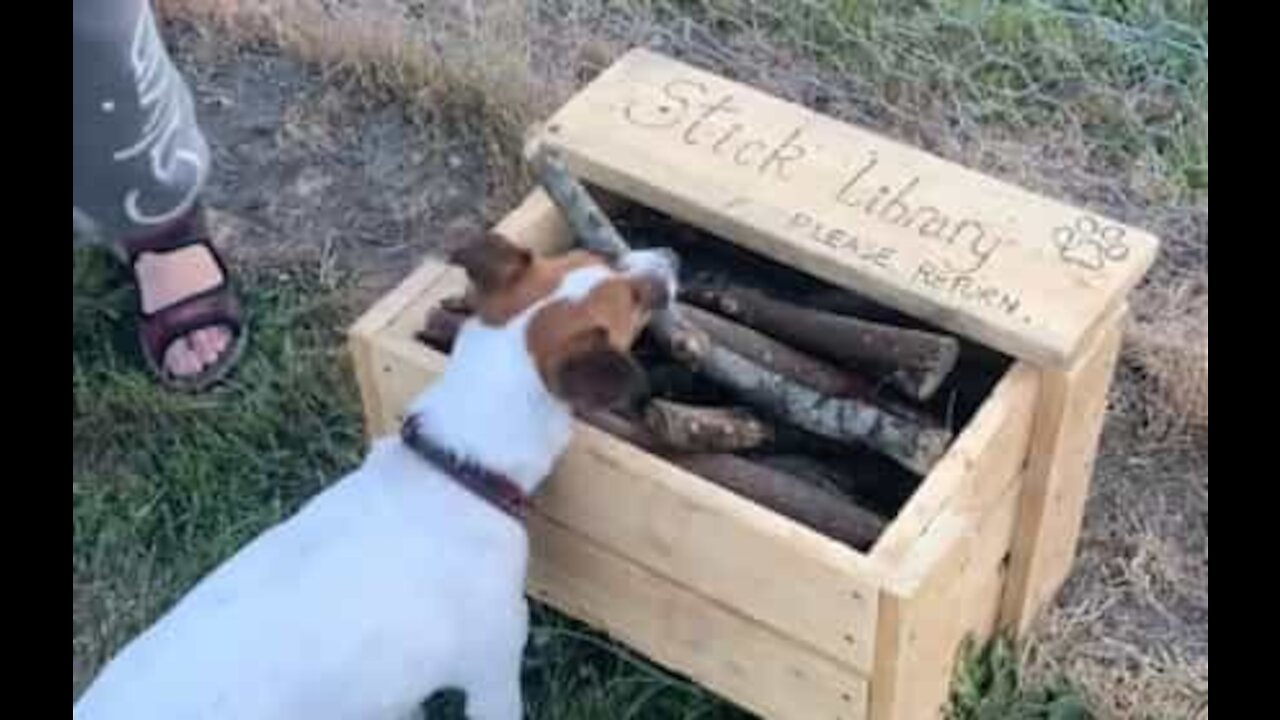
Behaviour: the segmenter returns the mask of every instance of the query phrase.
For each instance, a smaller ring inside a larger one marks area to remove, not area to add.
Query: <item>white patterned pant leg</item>
[[[162,42],[149,0],[73,0],[73,233],[90,225],[98,239],[111,243],[156,229],[190,210],[204,186],[209,166],[209,148],[197,124],[191,92],[174,66]]]

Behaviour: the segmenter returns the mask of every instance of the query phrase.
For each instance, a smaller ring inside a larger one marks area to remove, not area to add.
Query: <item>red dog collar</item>
[[[460,457],[453,452],[435,443],[422,430],[420,417],[410,415],[402,425],[401,436],[406,445],[420,457],[437,468],[445,475],[510,516],[522,524],[527,516],[529,505],[529,498],[518,485],[505,475],[490,470],[472,461]]]

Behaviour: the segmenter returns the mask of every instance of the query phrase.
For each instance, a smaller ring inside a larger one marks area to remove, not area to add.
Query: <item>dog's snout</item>
[[[677,297],[677,280],[680,262],[677,253],[669,248],[661,247],[630,252],[623,260],[623,268],[629,274],[650,280],[662,290],[652,295],[656,307],[664,307]]]
[[[678,276],[680,264],[680,260],[678,255],[672,248],[661,247],[654,250],[666,266],[673,277]]]
[[[625,271],[632,274],[646,274],[657,275],[669,280],[674,281],[679,271],[680,260],[675,251],[665,247],[632,251],[624,257],[622,265]]]

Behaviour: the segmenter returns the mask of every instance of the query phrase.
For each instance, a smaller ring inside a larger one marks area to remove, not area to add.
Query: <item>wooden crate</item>
[[[1069,573],[1126,310],[1124,295],[1149,267],[1157,241],[1147,234],[1048,200],[650,52],[633,50],[550,118],[529,146],[555,145],[583,179],[819,277],[846,286],[1018,358],[869,552],[858,552],[582,423],[565,458],[539,494],[531,521],[530,595],[587,622],[747,709],[777,720],[908,720],[936,717],[945,699],[956,651],[966,634],[983,639],[1001,622],[1022,631]],[[405,405],[443,369],[446,358],[412,339],[430,306],[464,287],[461,271],[430,259],[356,322],[350,337],[370,435],[395,433]],[[536,191],[494,228],[503,236],[541,252],[562,251],[572,240],[562,217],[545,195]],[[893,219],[892,197],[905,210],[929,217],[915,224]],[[885,217],[865,207],[879,193]]]

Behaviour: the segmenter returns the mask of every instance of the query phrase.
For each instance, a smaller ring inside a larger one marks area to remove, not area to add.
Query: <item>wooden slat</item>
[[[385,414],[383,405],[385,394],[380,392],[378,382],[379,371],[376,366],[377,344],[391,322],[406,316],[405,307],[427,295],[431,286],[441,280],[448,269],[442,262],[429,258],[395,288],[361,316],[348,330],[348,344],[361,397],[367,437],[371,439],[383,433]]]
[[[931,560],[925,573],[908,570],[913,579],[886,589],[882,598],[875,670],[872,678],[871,715],[872,720],[931,720],[942,717],[958,652],[966,637],[981,641],[991,636],[1005,576],[1007,554],[1017,518],[1019,482],[1006,483],[1004,492],[983,507],[947,508],[919,541]]]
[[[350,334],[348,338],[348,350],[352,360],[354,373],[361,401],[366,440],[372,441],[382,433],[382,396],[377,384],[377,376],[373,368],[375,351],[373,338],[364,335]]]
[[[532,552],[529,586],[533,596],[612,635],[653,660],[692,678],[699,684],[771,720],[861,720],[866,717],[867,685],[865,678],[818,655],[725,606],[701,596],[612,552],[587,538],[535,513],[530,521]]]
[[[528,194],[517,208],[500,220],[494,228],[495,232],[538,253],[553,253],[567,248],[573,238],[564,218],[550,198],[543,190],[537,189]]]
[[[1105,320],[1081,357],[1066,371],[1045,371],[1022,498],[1018,531],[1014,539],[1009,578],[1002,610],[1002,621],[1021,635],[1066,579],[1074,559],[1114,370],[1120,349],[1128,306],[1123,306]]]
[[[1093,326],[1137,282],[1155,257],[1158,241],[1150,234],[1051,200],[647,50],[630,51],[555,114],[529,144],[530,153],[545,144],[562,150],[572,170],[590,182],[668,213],[739,244],[830,281],[856,288],[880,301],[1036,364],[1065,365]]]
[[[853,668],[870,672],[874,651],[879,577],[864,556],[791,520],[590,427],[579,424],[573,443],[554,476],[539,493],[538,507],[558,521],[661,574],[676,578],[701,594],[733,604],[737,610]]]
[[[871,557],[889,578],[882,596],[872,699],[872,717],[876,720],[922,720],[940,717],[959,648],[967,635],[982,641],[993,631],[1005,580],[1008,551],[1013,535],[1038,395],[1040,370],[1020,362],[1009,371],[947,455],[906,506]]]
[[[408,403],[426,388],[444,370],[445,360],[444,356],[420,344],[389,338],[379,342],[374,364],[374,380],[380,400],[370,433],[373,438],[398,433]]]
[[[387,325],[404,313],[406,306],[423,297],[434,284],[438,282],[449,266],[441,260],[428,257],[407,277],[373,306],[358,318],[349,331],[349,335],[372,337],[382,332]]]
[[[416,342],[415,336],[423,327],[428,313],[444,298],[462,294],[466,290],[467,282],[464,271],[454,266],[443,266],[437,280],[428,291],[405,305],[401,313],[388,322],[381,335],[399,340]]]
[[[916,549],[932,524],[950,504],[958,502],[970,505],[985,505],[1001,494],[1021,470],[1026,460],[1029,440],[1034,420],[1040,371],[1025,362],[1015,364],[1000,382],[948,451],[882,534],[872,549],[871,559],[886,571],[900,574],[909,554]]]

